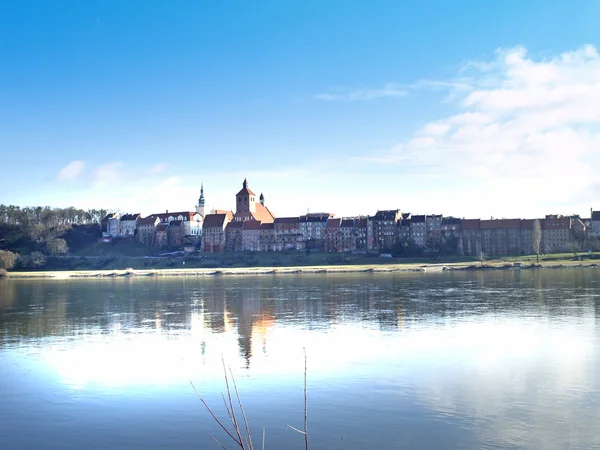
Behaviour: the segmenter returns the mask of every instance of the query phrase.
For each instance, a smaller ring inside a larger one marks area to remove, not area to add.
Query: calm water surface
[[[302,427],[304,347],[308,356],[309,433],[312,449],[336,449],[343,436],[342,449],[600,449],[600,344],[597,331],[600,314],[600,271],[584,270],[511,271],[470,273],[320,275],[190,278],[134,278],[79,280],[0,280],[0,449],[188,449],[218,449],[208,433],[226,440],[195,395],[190,380],[221,417],[225,414],[220,396],[224,389],[222,359],[233,370],[257,442],[265,425],[267,449],[302,449],[303,437],[286,426]]]

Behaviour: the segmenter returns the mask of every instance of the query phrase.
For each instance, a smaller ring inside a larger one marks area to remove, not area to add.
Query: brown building
[[[274,223],[261,223],[260,228],[260,251],[276,251],[275,236],[274,227]]]
[[[225,230],[225,251],[230,252],[237,252],[242,251],[242,230],[244,222],[239,222],[231,221],[226,225]],[[259,224],[261,222],[256,222]]]
[[[410,237],[416,246],[423,248],[427,246],[427,236],[428,238],[427,229],[427,216],[423,215],[412,215],[410,223]]]
[[[261,232],[260,234],[261,226],[261,222],[255,221],[247,221],[243,223],[242,232],[242,249],[245,251],[261,251]]]
[[[247,180],[244,178],[243,187],[236,195],[236,210],[233,221],[238,222],[243,222],[251,220],[258,221],[264,223],[272,223],[275,218],[271,212],[264,204],[264,197],[261,193],[260,200],[256,195],[249,187]]]
[[[156,227],[154,246],[160,248],[164,248],[168,246],[168,223],[159,223]]]
[[[233,213],[227,212],[228,213],[213,214],[209,214],[205,217],[202,237],[201,250],[207,252],[221,252],[225,251],[226,235],[225,228],[233,217]]]
[[[339,230],[341,222],[341,218],[330,218],[327,222],[325,230],[324,243],[324,250],[327,252],[341,252],[341,247]]]
[[[569,252],[573,250],[577,245],[575,241],[572,226],[572,221],[571,217],[567,217],[554,215],[550,215],[545,218],[540,220],[542,232],[542,239],[541,243],[542,251],[546,253]]]
[[[339,232],[339,241],[340,247],[342,252],[352,252],[356,250],[355,229],[355,218],[342,218],[340,225]]]
[[[411,218],[404,218],[397,222],[397,241],[403,244],[409,241],[411,237],[410,232],[411,222]]]
[[[153,217],[148,217],[139,220],[137,224],[136,240],[141,243],[148,246],[152,246],[154,242],[156,227],[160,222],[159,218]]]
[[[373,248],[379,250],[390,250],[396,245],[397,223],[402,217],[400,210],[385,210],[383,211],[379,211],[371,218],[373,230]]]
[[[533,233],[534,223],[536,219],[522,219],[520,222],[520,253],[528,255],[536,253],[534,242]],[[541,228],[541,221],[540,223],[540,230]]]
[[[370,249],[368,245],[369,239],[373,237],[370,236],[370,229],[369,224],[370,222],[368,217],[360,217],[356,219],[354,226],[355,233],[354,236],[354,248],[356,252],[366,253]]]
[[[426,247],[433,249],[439,249],[442,242],[442,234],[441,230],[442,220],[442,215],[437,215],[427,215],[425,220],[426,224]]]
[[[480,224],[482,240],[482,252],[487,255],[512,255],[521,254],[520,231],[521,226],[520,219],[494,219],[492,220],[481,220]]]
[[[300,221],[299,217],[289,217],[285,218],[276,218],[273,223],[274,225],[275,247],[276,251],[289,250],[296,250],[303,249],[305,244],[303,237],[300,231]]]
[[[299,217],[299,229],[306,247],[310,249],[324,249],[324,242],[325,230],[328,219],[334,217],[334,215],[330,213],[307,213],[307,214]]]
[[[465,255],[478,256],[482,252],[482,248],[480,219],[461,219],[461,227],[462,247]]]
[[[184,224],[182,220],[172,220],[168,225],[167,229],[167,233],[168,243],[169,247],[181,247],[183,244],[185,235],[185,231]]]

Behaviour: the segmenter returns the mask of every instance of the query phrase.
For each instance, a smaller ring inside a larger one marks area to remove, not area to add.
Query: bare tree
[[[537,257],[537,261],[539,264],[539,258],[541,246],[542,233],[541,226],[539,219],[535,219],[533,223],[532,239],[533,243],[534,250],[536,253]]]

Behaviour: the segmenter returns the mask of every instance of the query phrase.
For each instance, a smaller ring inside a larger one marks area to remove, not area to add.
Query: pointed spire
[[[204,206],[205,202],[205,200],[203,188],[203,184],[202,182],[201,187],[199,201],[199,206]]]
[[[243,184],[243,188],[247,188],[248,186],[247,180],[245,177]]]
[[[265,201],[263,193],[261,193],[259,199],[260,203],[264,206],[264,199]]]

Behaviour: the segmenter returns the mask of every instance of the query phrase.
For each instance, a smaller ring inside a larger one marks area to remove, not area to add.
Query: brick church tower
[[[248,188],[248,182],[244,178],[243,187],[236,195],[236,215],[241,215],[249,213],[256,213],[256,194]]]

